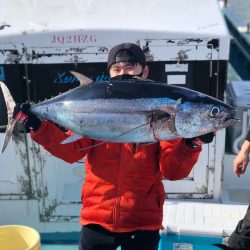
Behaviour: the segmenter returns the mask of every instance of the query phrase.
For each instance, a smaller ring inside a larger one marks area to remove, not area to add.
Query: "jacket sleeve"
[[[188,176],[198,159],[199,155],[201,151],[201,146],[194,149],[191,148],[186,145],[184,139],[174,139],[176,140],[164,141],[160,142],[160,153],[159,157],[160,169],[163,176],[169,180],[179,180],[184,178]]]
[[[84,138],[67,144],[61,144],[61,142],[72,134],[72,132],[64,132],[54,124],[48,121],[42,121],[41,127],[36,131],[31,131],[30,134],[32,140],[43,146],[43,148],[49,152],[53,155],[69,163],[73,163],[81,159],[86,156],[89,151],[89,149],[84,150],[84,148],[89,148],[92,144],[92,140],[88,138]]]

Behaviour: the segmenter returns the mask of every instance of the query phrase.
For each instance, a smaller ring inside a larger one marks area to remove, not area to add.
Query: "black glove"
[[[213,132],[209,133],[208,133],[197,137],[185,139],[186,144],[190,147],[192,148],[196,148],[202,145],[203,144],[211,143],[212,142],[215,135],[215,133]]]
[[[16,104],[16,105],[14,108],[13,114],[13,118],[23,124],[25,128],[26,132],[30,132],[32,130],[36,131],[37,130],[38,130],[41,124],[41,120],[35,115],[33,114],[29,111],[30,107],[30,104],[28,103],[24,103],[20,104]]]

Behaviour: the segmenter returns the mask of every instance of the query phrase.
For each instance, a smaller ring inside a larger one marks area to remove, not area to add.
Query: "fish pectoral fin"
[[[152,114],[152,122],[157,122],[155,121],[164,120],[162,119],[166,120],[170,120],[172,116],[167,112],[160,110],[156,110],[158,111],[154,111]]]
[[[77,72],[71,71],[70,72],[71,74],[75,76],[80,83],[80,85],[85,85],[83,86],[89,85],[93,83],[93,80],[82,74]]]
[[[67,144],[78,140],[84,137],[75,133],[73,133],[73,134],[62,141],[61,140],[60,144]]]

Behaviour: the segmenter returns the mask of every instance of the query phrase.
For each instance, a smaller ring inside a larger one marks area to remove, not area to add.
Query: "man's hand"
[[[26,132],[30,132],[32,130],[36,131],[37,130],[38,130],[41,124],[41,120],[35,115],[33,114],[29,111],[30,107],[30,104],[28,103],[24,103],[20,104],[17,104],[14,109],[13,114],[13,118],[24,125]]]
[[[215,133],[214,132],[210,132],[212,133],[205,134],[197,137],[185,139],[186,144],[190,147],[192,148],[196,148],[202,145],[203,144],[211,143],[212,142],[215,135]]]
[[[244,174],[246,170],[247,166],[249,162],[250,144],[250,142],[246,140],[243,144],[240,151],[237,155],[233,162],[233,166],[235,175],[239,177],[240,177],[240,175]]]

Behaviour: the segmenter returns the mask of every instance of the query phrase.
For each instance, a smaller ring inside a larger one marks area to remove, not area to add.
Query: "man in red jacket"
[[[159,230],[162,229],[163,205],[165,198],[165,193],[162,181],[163,176],[170,180],[177,180],[187,177],[198,159],[202,143],[212,142],[214,133],[191,139],[177,139],[169,141],[163,141],[149,145],[141,144],[106,142],[102,144],[97,140],[85,137],[77,141],[66,144],[59,143],[70,135],[72,131],[63,132],[50,121],[41,121],[35,116],[29,112],[27,106],[23,105],[15,108],[14,117],[25,125],[27,129],[31,129],[30,135],[32,139],[41,145],[53,155],[71,164],[86,156],[85,170],[86,174],[82,189],[82,207],[80,215],[80,222],[82,226],[80,237],[80,250],[113,250],[120,246],[122,250],[156,250],[160,239]],[[146,79],[149,71],[144,53],[139,46],[129,43],[123,43],[112,48],[109,53],[107,66],[110,77],[114,79],[122,79],[137,76]],[[96,147],[90,147],[97,143],[101,144]],[[87,150],[80,150],[87,147]]]

